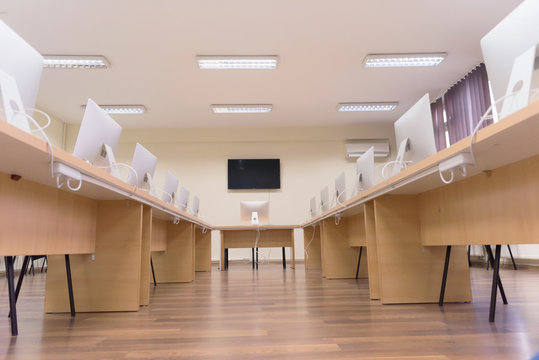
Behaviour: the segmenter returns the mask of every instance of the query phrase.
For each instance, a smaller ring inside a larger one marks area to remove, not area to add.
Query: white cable
[[[454,178],[454,171],[452,168],[450,171],[450,176],[449,180],[445,179],[445,178],[442,171],[439,171],[439,174],[442,181],[443,182],[446,184],[449,184],[453,182]]]
[[[308,254],[307,249],[308,249],[310,245],[313,241],[315,237],[316,228],[316,224],[312,224],[313,230],[312,238],[311,239],[305,247],[304,250],[305,256],[307,261],[308,257]]]
[[[382,173],[381,173],[384,180],[384,181],[388,182],[387,181],[390,177],[385,176],[385,171],[388,166],[391,165],[397,166],[398,165],[401,169],[407,169],[408,165],[414,163],[411,161],[397,161],[393,160],[386,163],[385,164],[382,169]]]
[[[80,189],[82,185],[82,179],[78,180],[79,182],[77,187],[72,187],[71,185],[71,181],[75,180],[71,178],[68,178],[67,181],[67,187],[72,191],[76,191],[80,190]]]
[[[127,164],[123,163],[114,163],[111,167],[110,165],[102,166],[95,166],[96,168],[103,169],[112,169],[112,167],[115,167],[122,166],[126,168],[132,172],[128,173],[128,177],[126,182],[128,182],[131,176],[132,175],[133,175],[135,179],[134,183],[137,184],[138,184],[138,175],[136,170],[131,166]],[[133,185],[136,190],[137,186],[138,185]]]
[[[47,143],[49,149],[50,155],[50,169],[51,177],[55,179],[54,170],[54,160],[53,147],[49,139],[43,130],[50,125],[50,117],[43,112],[38,110],[37,111],[44,114],[45,114],[48,120],[48,124],[43,127],[40,127],[36,120],[31,116],[27,114],[23,111],[17,111],[15,112],[21,114],[31,121],[32,124],[36,127],[35,131],[40,133],[41,135]],[[57,179],[57,183],[58,185],[58,181]],[[34,111],[36,111],[35,108]]]
[[[335,224],[336,225],[338,226],[340,224],[341,218],[341,213],[337,213],[334,218]]]
[[[31,132],[40,132],[44,130],[49,127],[51,123],[51,119],[49,115],[46,113],[38,109],[32,108],[25,108],[25,111],[29,110],[30,111],[37,112],[45,116],[47,120],[47,124],[41,127],[38,126],[36,129],[31,130]]]

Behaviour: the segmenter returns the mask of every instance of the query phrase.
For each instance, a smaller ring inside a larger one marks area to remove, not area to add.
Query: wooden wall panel
[[[537,243],[539,239],[539,174],[539,155],[493,170],[489,173],[483,173],[424,193],[419,195],[420,206],[419,216],[421,224],[421,241],[425,245],[459,244],[463,245],[476,244],[499,244],[514,243],[518,244]]]
[[[426,303],[438,301],[445,256],[445,246],[435,246],[423,247],[421,243],[418,205],[419,201],[417,195],[395,195],[382,197],[374,201],[375,225],[378,256],[381,292],[381,299],[384,304],[395,303]],[[448,280],[445,298],[447,302],[464,301],[472,301],[470,279],[466,250],[464,246],[457,246],[452,248],[452,260],[448,275]]]
[[[183,221],[177,224],[168,221],[166,230],[167,236],[167,248],[166,252],[153,252],[152,256],[155,272],[157,283],[179,282],[190,282],[194,280],[194,262],[195,228],[194,224]]]
[[[322,269],[321,250],[320,227],[317,223],[315,226],[309,226],[303,229],[304,233],[304,249],[306,249],[305,260],[305,269],[307,270]]]
[[[143,218],[141,250],[141,265],[140,288],[140,305],[149,305],[150,289],[150,277],[151,275],[150,258],[151,251],[150,251],[152,236],[152,208],[145,205],[143,207]]]
[[[208,230],[204,233],[201,228],[197,227],[196,229],[195,248],[195,271],[211,271],[211,230]]]
[[[89,255],[70,255],[76,312],[127,311],[135,311],[139,309],[140,299],[141,251],[143,208],[142,204],[132,201],[121,200],[117,201],[98,201],[98,207],[95,254],[95,260]],[[64,256],[49,256],[46,284],[45,305],[45,312],[69,312],[69,305],[64,260]]]
[[[379,273],[378,252],[377,248],[376,235],[374,211],[374,201],[370,201],[364,204],[365,233],[368,252],[368,273],[370,297],[372,299],[380,299],[380,280]]]
[[[47,254],[70,254],[93,253],[95,249],[97,209],[97,201],[80,196],[75,193],[64,191],[22,179],[18,181],[11,180],[9,174],[0,173],[0,238],[3,242],[0,255]]]

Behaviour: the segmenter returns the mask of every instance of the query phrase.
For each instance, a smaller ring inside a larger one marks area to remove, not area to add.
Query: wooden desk
[[[295,269],[294,235],[293,230],[299,225],[262,225],[258,226],[252,225],[240,226],[219,227],[215,228],[221,232],[221,271],[225,270],[224,262],[225,256],[225,249],[234,248],[255,248],[256,237],[259,235],[258,248],[283,247],[289,247],[291,250],[291,268]]]
[[[194,277],[195,226],[212,229],[210,225],[122,181],[58,148],[54,148],[55,161],[63,163],[81,172],[84,182],[80,191],[72,192],[57,188],[50,174],[50,154],[45,142],[4,122],[0,122],[0,237],[0,255],[6,256],[25,255],[49,255],[45,303],[45,312],[67,312],[70,308],[62,254],[70,254],[74,299],[78,311],[137,311],[140,305],[147,305],[149,300],[150,245],[154,236],[165,240],[168,258],[176,256],[175,263],[178,268],[172,281],[192,281]],[[157,233],[152,230],[154,221],[166,227],[166,232]],[[19,174],[23,178],[17,181],[11,179],[10,174]],[[174,218],[182,220],[177,225],[172,222]],[[161,267],[161,259],[157,259],[156,265]]]
[[[478,132],[473,146],[478,166],[469,168],[467,178],[457,177],[456,182],[445,186],[439,178],[437,166],[440,162],[468,149],[470,141],[469,137],[410,167],[404,171],[301,225],[305,228],[316,223],[322,223],[322,229],[331,222],[336,215],[351,219],[359,213],[363,213],[364,231],[367,246],[370,293],[372,299],[381,299],[382,303],[409,303],[438,302],[447,246],[454,245],[449,266],[446,300],[451,301],[472,301],[465,245],[472,244],[522,244],[539,243],[539,143],[536,139],[539,129],[539,101]],[[337,271],[329,265],[339,263],[329,250],[342,246],[342,241],[330,232],[322,230],[322,265],[324,273]],[[308,230],[304,237],[309,239],[312,233]]]

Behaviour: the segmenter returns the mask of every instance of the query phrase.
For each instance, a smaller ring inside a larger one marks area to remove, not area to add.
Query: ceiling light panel
[[[338,104],[337,109],[340,112],[364,112],[385,111],[390,111],[395,110],[398,105],[398,102],[374,102],[372,103],[342,103]]]
[[[263,104],[259,105],[211,105],[212,111],[217,114],[231,114],[252,113],[267,113],[271,112],[272,108],[272,104]]]
[[[278,56],[197,56],[197,62],[200,69],[221,70],[233,69],[238,70],[273,70],[277,68],[278,60]]]
[[[364,61],[364,66],[368,68],[391,67],[418,67],[437,66],[447,57],[447,53],[417,53],[415,54],[371,54],[367,55]]]
[[[106,113],[111,114],[121,114],[130,115],[145,114],[146,110],[145,106],[141,105],[99,105]],[[81,107],[84,111],[87,105],[82,105]]]
[[[106,58],[102,56],[86,56],[64,55],[43,55],[44,58],[43,63],[44,68],[72,69],[107,69],[110,65]]]

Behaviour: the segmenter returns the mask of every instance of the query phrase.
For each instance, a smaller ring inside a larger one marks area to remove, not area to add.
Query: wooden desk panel
[[[155,272],[156,279],[158,283],[184,282],[190,282],[194,280],[194,276],[195,266],[194,262],[195,250],[195,225],[181,220],[177,225],[171,222],[166,222],[166,232],[167,244],[165,252],[153,252],[152,256]]]
[[[195,231],[196,232],[195,239],[195,271],[211,271],[211,231],[207,229],[204,233],[201,228],[197,227]]]
[[[10,179],[10,174],[0,173],[0,238],[2,242],[0,249],[0,255],[14,255],[29,254],[33,255],[48,254],[70,254],[93,253],[95,249],[97,209],[97,201],[56,189],[24,179],[16,181]]]
[[[378,258],[378,248],[376,240],[376,228],[374,210],[374,201],[370,201],[364,204],[365,235],[367,246],[369,288],[369,290],[371,299],[380,299],[380,274]]]
[[[141,254],[141,265],[140,288],[140,306],[149,305],[150,301],[150,284],[151,268],[150,264],[151,248],[151,244],[153,231],[152,220],[152,208],[148,206],[144,205],[143,208],[142,231]]]
[[[151,247],[151,251],[167,251],[167,225],[168,221],[163,220],[154,218],[152,220],[152,232]]]
[[[281,247],[291,247],[291,268],[295,269],[294,234],[294,226],[280,226],[274,225],[272,226],[264,226],[226,227],[219,228],[221,231],[221,270],[224,270],[224,248],[254,248],[257,236],[257,227],[259,230],[259,235],[258,248]]]
[[[419,215],[421,226],[421,243],[426,246],[436,245],[505,244],[539,244],[539,154],[532,157],[446,186],[429,191],[419,195]]]
[[[383,304],[400,303],[423,303],[438,302],[445,256],[445,247],[441,246],[423,247],[421,243],[419,213],[419,201],[417,195],[392,195],[374,200],[375,227],[380,279],[380,297]],[[472,300],[470,278],[466,247],[462,246],[453,247],[446,291],[446,302],[463,302]]]
[[[143,205],[132,201],[98,201],[98,209],[95,254],[95,260],[89,255],[71,255],[71,264],[76,312],[127,311],[135,311],[139,310],[140,300],[141,252],[143,215]],[[63,256],[49,256],[48,263],[47,282],[45,298],[45,312],[69,312],[69,304],[64,261]]]

